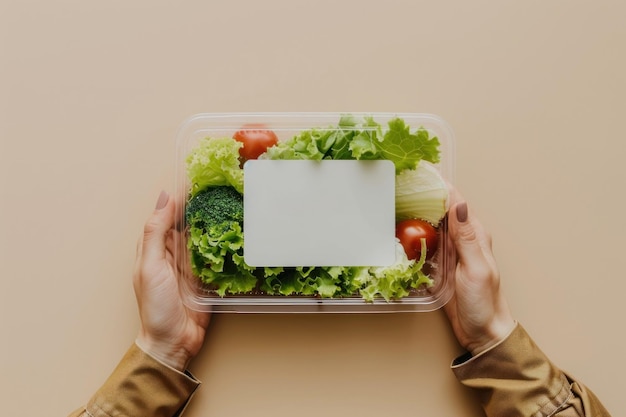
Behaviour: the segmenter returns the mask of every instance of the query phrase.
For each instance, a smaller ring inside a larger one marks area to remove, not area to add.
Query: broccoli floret
[[[243,257],[243,196],[234,188],[230,186],[214,186],[199,192],[188,201],[185,213],[185,217],[189,230],[189,238],[187,244],[190,254],[191,268],[193,273],[220,296],[230,293],[244,293],[253,290],[257,284],[257,279],[254,273],[255,269],[245,264]]]
[[[228,225],[232,222],[243,223],[243,196],[231,186],[217,186],[215,187],[210,187],[196,194],[188,203],[186,209],[185,217],[187,224],[207,230],[211,229],[216,226],[221,228]]]

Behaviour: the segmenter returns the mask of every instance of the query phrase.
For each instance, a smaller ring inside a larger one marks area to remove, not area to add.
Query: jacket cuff
[[[476,356],[464,355],[456,359],[452,365],[452,370],[462,384],[471,388],[477,393],[480,402],[488,416],[505,415],[547,415],[556,410],[566,401],[571,394],[570,383],[562,372],[556,368],[532,340],[523,327],[517,324],[510,334],[496,345]]]
[[[146,415],[157,417],[171,417],[180,415],[200,383],[194,376],[187,372],[182,373],[160,362],[133,344],[103,386],[99,389],[86,406],[86,410],[94,417],[114,417]]]

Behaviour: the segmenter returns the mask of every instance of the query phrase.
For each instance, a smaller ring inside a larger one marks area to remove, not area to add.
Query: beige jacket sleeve
[[[490,349],[474,357],[467,355],[457,358],[452,365],[453,371],[462,384],[474,390],[488,417],[511,417],[517,416],[534,417],[548,416],[561,417],[610,417],[608,412],[592,392],[556,367],[534,343],[522,326],[518,324],[511,334],[501,342]]]
[[[135,417],[140,416],[163,417],[173,417],[181,415],[192,395],[200,384],[191,374],[180,372],[160,362],[140,349],[137,345],[133,344],[105,383],[88,402],[86,406],[72,413],[69,417]]]

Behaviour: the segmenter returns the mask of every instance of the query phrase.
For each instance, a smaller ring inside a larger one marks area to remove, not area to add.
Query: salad
[[[345,115],[333,126],[303,130],[285,140],[279,140],[276,133],[264,125],[245,125],[231,136],[202,138],[186,157],[186,173],[190,184],[184,213],[191,270],[204,286],[221,297],[231,295],[304,296],[326,298],[360,297],[367,301],[382,299],[389,301],[406,297],[415,291],[433,286],[432,272],[436,270],[440,241],[439,231],[447,209],[448,189],[436,166],[440,158],[440,140],[421,127],[411,128],[402,118],[394,117],[383,126],[370,117],[356,117]],[[243,189],[244,163],[250,159],[315,160],[339,159],[366,160],[386,159],[394,162],[396,173],[395,205],[396,209],[396,261],[389,266],[379,267],[346,266],[254,267],[247,265],[244,259]]]

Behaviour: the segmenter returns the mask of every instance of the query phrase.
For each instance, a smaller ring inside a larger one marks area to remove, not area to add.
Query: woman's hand
[[[173,253],[175,242],[179,237],[179,232],[175,228],[175,202],[166,192],[162,192],[157,202],[155,210],[145,224],[143,234],[138,243],[137,256],[133,281],[141,322],[140,330],[136,341],[137,345],[157,359],[174,368],[183,371],[189,362],[199,351],[202,346],[211,315],[186,308],[181,298],[177,276],[177,267],[174,262]]]
[[[451,323],[453,331],[460,344],[474,355],[487,349],[506,337],[514,329],[515,323],[507,303],[500,289],[500,277],[492,250],[491,237],[468,209],[467,202],[454,190],[456,203],[451,209],[448,216],[450,236],[456,248],[458,259],[455,276],[455,293],[444,309]]]

